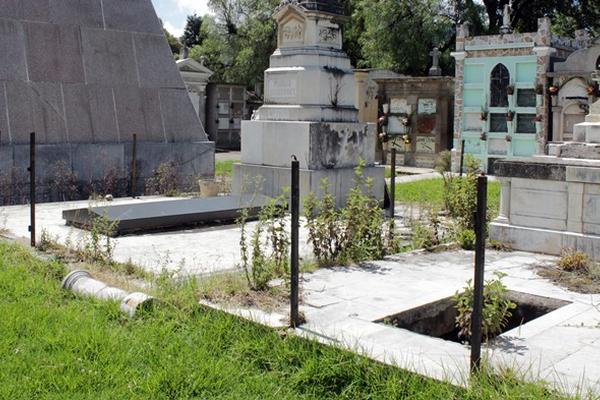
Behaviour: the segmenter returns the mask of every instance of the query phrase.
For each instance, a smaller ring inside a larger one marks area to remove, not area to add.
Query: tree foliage
[[[161,25],[166,38],[172,53],[176,59],[177,58],[178,58],[182,48],[182,46],[178,39],[174,36],[165,28],[164,27],[163,22],[164,21],[160,20]]]
[[[454,75],[454,61],[450,55],[455,46],[456,26],[468,21],[472,35],[497,34],[502,24],[503,5],[510,4],[512,11],[512,25],[517,32],[533,31],[537,30],[537,17],[552,16],[554,34],[572,36],[575,30],[585,28],[600,36],[600,2],[596,0],[376,0],[342,0],[347,17],[344,27],[344,48],[356,68],[386,68],[402,74],[417,75],[426,75],[431,65],[430,53],[433,47],[438,47],[441,52],[440,65],[444,74]],[[242,83],[251,88],[263,79],[263,71],[268,68],[270,56],[276,48],[276,26],[271,16],[281,0],[208,0],[214,16],[188,17],[188,25],[196,41],[190,42],[191,56],[198,60],[203,59],[215,73],[213,80],[231,83]],[[187,44],[187,35],[181,39]]]
[[[186,46],[188,48],[192,48],[195,46],[201,45],[205,38],[203,34],[202,27],[202,17],[195,14],[187,16],[187,20],[181,40],[182,45]]]
[[[204,38],[201,44],[192,48],[190,55],[197,60],[204,59],[207,66],[215,72],[213,80],[221,82],[244,84],[250,88],[263,79],[264,70],[268,68],[270,56],[276,48],[276,27],[272,17],[273,12],[279,3],[279,0],[210,0],[209,4],[215,15],[204,17],[201,30],[201,34]]]
[[[356,24],[353,28],[360,29],[360,33],[356,32],[355,36],[362,52],[361,66],[390,69],[397,72],[414,75],[426,74],[430,64],[430,58],[429,54],[434,45],[443,48],[447,48],[452,35],[453,27],[452,21],[443,13],[444,9],[439,0],[423,0],[418,2],[405,0],[356,0],[353,5],[354,9],[352,17]],[[350,47],[347,41],[346,46]],[[445,62],[450,60],[441,60]]]
[[[489,33],[498,33],[502,23],[502,15],[504,7],[507,3],[511,8],[511,23],[517,32],[532,32],[537,30],[537,19],[543,17],[550,17],[553,21],[553,32],[571,37],[576,29],[587,29],[596,35],[600,34],[600,3],[596,0],[483,0],[487,12]]]

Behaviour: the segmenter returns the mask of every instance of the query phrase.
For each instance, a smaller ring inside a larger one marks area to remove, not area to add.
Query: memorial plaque
[[[434,132],[436,126],[437,116],[428,114],[418,114],[418,132],[421,133],[429,134]]]
[[[401,121],[401,118],[400,118],[393,116],[389,117],[388,128],[388,132],[392,134],[403,134],[407,132],[407,128],[405,127]]]
[[[229,118],[219,118],[218,127],[219,130],[224,130],[229,129]]]
[[[295,77],[291,77],[288,75],[283,76],[271,78],[268,82],[268,97],[274,99],[280,100],[295,99],[297,92],[297,82]]]
[[[418,102],[418,113],[419,115],[424,114],[430,115],[431,114],[435,114],[437,110],[437,101],[434,99],[419,99]]]
[[[434,137],[429,137],[431,136],[426,137],[420,136],[416,138],[416,152],[419,153],[435,153],[436,147],[436,141]]]
[[[493,155],[506,155],[507,153],[507,142],[503,139],[489,139],[488,142],[488,154]]]
[[[230,104],[227,102],[219,102],[218,104],[219,114],[229,114],[230,110]]]
[[[403,98],[392,98],[390,104],[390,112],[394,114],[405,114],[410,115],[412,112],[412,106],[408,104],[407,100]]]
[[[416,156],[415,159],[415,166],[421,168],[431,168],[433,167],[435,163],[435,159],[431,156]]]
[[[465,125],[464,130],[467,131],[480,131],[481,129],[482,124],[481,117],[480,113],[466,113],[465,116]]]

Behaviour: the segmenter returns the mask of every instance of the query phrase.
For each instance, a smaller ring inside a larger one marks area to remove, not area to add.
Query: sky
[[[165,28],[172,34],[177,37],[181,37],[186,21],[186,17],[191,14],[203,15],[209,13],[208,4],[208,0],[152,0],[153,3],[158,15],[163,21]]]

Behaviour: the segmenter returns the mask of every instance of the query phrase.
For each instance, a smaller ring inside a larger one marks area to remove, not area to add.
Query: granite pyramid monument
[[[102,179],[110,172],[125,180],[131,163],[131,146],[133,134],[137,134],[138,174],[140,181],[151,175],[155,168],[163,162],[173,161],[183,176],[211,175],[214,169],[214,144],[210,142],[194,110],[163,33],[161,25],[150,0],[0,0],[0,174],[12,170],[24,168],[28,162],[29,132],[37,132],[39,177],[42,187],[53,164],[60,162],[72,169],[81,187]]]

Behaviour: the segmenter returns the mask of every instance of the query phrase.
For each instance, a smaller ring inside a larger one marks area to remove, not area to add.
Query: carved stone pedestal
[[[255,191],[272,196],[279,195],[290,182],[289,169],[293,154],[301,162],[301,202],[311,191],[318,194],[322,178],[329,181],[330,191],[335,194],[338,205],[344,204],[348,190],[354,185],[354,169],[362,159],[366,165],[365,174],[373,178],[375,196],[383,199],[384,169],[374,165],[376,128],[374,124],[363,124],[358,122],[358,111],[355,107],[355,80],[350,60],[342,50],[341,22],[343,18],[339,1],[284,1],[275,14],[278,26],[278,48],[271,57],[270,66],[265,72],[265,103],[256,113],[252,121],[245,121],[242,125],[242,161],[234,167],[234,191],[238,193]],[[257,176],[262,177],[263,184],[260,189],[253,185]]]

